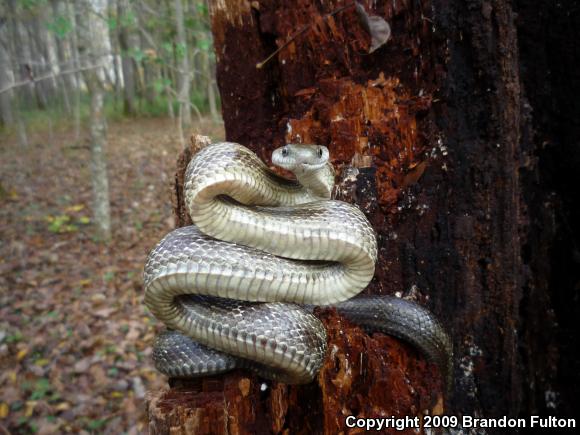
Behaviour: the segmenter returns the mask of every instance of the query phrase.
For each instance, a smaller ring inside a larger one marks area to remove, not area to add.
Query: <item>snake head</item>
[[[280,167],[288,170],[294,173],[302,173],[315,171],[328,165],[329,159],[329,151],[327,147],[319,145],[288,144],[273,151],[272,158],[272,163]]]

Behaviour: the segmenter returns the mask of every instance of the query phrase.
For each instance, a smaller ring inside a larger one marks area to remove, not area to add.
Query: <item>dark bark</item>
[[[578,180],[580,117],[577,99],[580,74],[575,66],[579,13],[572,2],[559,8],[547,1],[510,3],[505,1],[392,1],[362,2],[369,13],[385,18],[393,28],[390,42],[368,55],[370,39],[352,7],[329,16],[348,2],[251,2],[228,0],[212,9],[212,24],[218,60],[217,68],[227,139],[252,147],[267,161],[273,149],[288,142],[327,144],[339,173],[337,197],[360,205],[378,233],[380,254],[376,275],[366,293],[409,295],[431,309],[445,323],[454,341],[454,388],[445,408],[447,414],[495,417],[540,414],[574,415],[574,389],[580,373],[575,351],[580,350],[574,322],[580,312],[578,293],[579,214],[574,195]],[[275,387],[263,394],[253,393],[257,380],[250,376],[249,396],[257,403],[249,423],[265,420],[270,431],[338,433],[347,416],[416,415],[435,404],[437,395],[423,403],[410,393],[395,388],[392,397],[385,399],[369,380],[351,379],[349,394],[326,389],[338,375],[328,360],[316,383],[308,387]],[[418,365],[421,358],[402,345],[388,348],[389,360],[379,357],[384,345],[367,344],[350,353],[348,344],[358,341],[358,329],[347,329],[342,337],[332,336],[339,318],[331,313],[320,313],[331,333],[330,340],[353,368],[360,350],[371,366],[381,360],[384,371],[374,379],[395,384],[407,376],[416,391],[434,391],[437,371],[412,372],[409,360]],[[312,25],[259,70],[255,66],[306,25]],[[198,392],[192,409],[204,413],[203,392]],[[182,206],[177,203],[178,226],[189,223]],[[219,378],[225,384],[239,374]],[[249,427],[241,426],[240,433],[253,433]],[[260,402],[280,405],[260,408]]]
[[[119,40],[119,44],[121,51],[121,63],[123,75],[123,82],[124,112],[128,115],[134,115],[137,113],[136,90],[137,81],[136,80],[136,68],[134,60],[131,56],[131,48],[132,50],[131,38],[128,26],[123,20],[127,20],[126,16],[128,12],[129,4],[126,0],[118,0],[118,7],[117,12],[118,18],[121,23],[118,33]]]
[[[580,72],[577,67],[579,57],[577,41],[580,35],[580,8],[575,1],[558,2],[543,0],[516,2],[522,80],[526,96],[525,114],[528,121],[522,142],[523,195],[529,210],[529,224],[526,241],[522,248],[522,256],[527,271],[522,306],[522,361],[529,390],[523,397],[522,408],[531,413],[567,415],[578,415],[576,386],[580,384],[580,344],[577,321],[580,317],[580,211],[578,203],[580,152]]]

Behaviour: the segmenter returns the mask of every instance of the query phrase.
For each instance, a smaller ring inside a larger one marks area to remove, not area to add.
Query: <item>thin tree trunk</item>
[[[13,83],[9,51],[7,44],[8,41],[6,24],[0,22],[0,90],[9,86]],[[12,126],[14,123],[14,118],[12,110],[13,100],[13,92],[11,89],[0,94],[0,121],[3,126]]]
[[[84,72],[85,79],[91,100],[89,124],[90,129],[91,165],[91,176],[93,195],[93,216],[98,238],[103,241],[108,242],[111,238],[111,224],[108,177],[105,151],[107,139],[106,134],[106,121],[103,110],[104,106],[104,89],[100,70],[92,69]],[[106,33],[103,29],[104,24],[100,22],[91,22],[89,17],[93,16],[89,12],[93,7],[97,8],[101,3],[91,3],[91,0],[85,0],[82,4],[82,17],[78,23],[82,30],[79,34],[82,35],[82,43],[89,61],[94,63],[103,62],[105,50],[103,48]]]
[[[75,3],[69,0],[67,3],[67,10],[69,21],[71,22],[72,28],[70,34],[70,45],[73,62],[75,69],[80,69],[79,48],[79,19],[77,11],[75,9]],[[75,75],[74,121],[74,142],[78,143],[80,139],[81,129],[81,110],[82,76],[78,71]]]
[[[109,192],[107,168],[105,151],[106,143],[106,123],[103,112],[104,100],[104,91],[95,72],[88,72],[86,80],[91,98],[90,123],[91,155],[91,165],[94,211],[94,221],[98,230],[99,240],[108,241],[111,239],[111,228],[110,209]]]
[[[72,77],[68,74],[61,77],[60,78],[62,97],[67,115],[73,115],[73,111],[70,99],[70,92],[75,88],[71,81]],[[59,66],[57,70],[61,71],[67,69],[67,66],[73,66],[68,64],[64,44],[63,35],[55,35],[55,40],[58,62]],[[60,6],[61,4],[60,0],[52,0],[51,2],[53,14],[52,13],[54,19],[64,14]]]
[[[215,90],[214,89],[214,83],[210,59],[209,53],[205,50],[202,50],[201,55],[203,63],[203,73],[205,84],[206,94],[209,106],[211,116],[214,121],[219,119],[219,114],[217,110]]]
[[[131,50],[132,46],[128,26],[122,23],[124,19],[129,11],[129,5],[128,0],[118,0],[118,19],[120,24],[119,29],[119,43],[121,51],[121,62],[123,74],[124,104],[124,110],[127,115],[134,115],[137,113],[136,98],[136,74],[134,61],[131,55]]]
[[[28,147],[29,143],[26,125],[19,112],[17,111],[15,115],[17,128],[19,145],[24,148]]]
[[[122,76],[121,65],[119,59],[120,48],[119,43],[119,27],[118,25],[111,31],[110,40],[111,49],[113,54],[112,58],[114,78],[114,101],[115,109],[119,107],[123,98]],[[115,16],[118,20],[118,5],[117,0],[108,0],[108,8],[110,16]]]
[[[30,78],[30,67],[26,65],[28,46],[24,43],[20,26],[19,25],[17,4],[17,0],[7,0],[9,13],[12,19],[6,21],[10,29],[10,49],[12,64],[12,69],[15,82],[25,80]],[[34,107],[35,100],[33,83],[21,87],[15,92],[19,105],[23,107],[30,108]]]
[[[34,59],[38,67],[38,75],[44,75],[54,73],[58,70],[54,67],[58,60],[54,57],[53,37],[48,31],[45,24],[50,21],[50,8],[42,7],[36,15],[32,23],[28,28],[31,42],[35,48],[36,55]],[[54,101],[57,91],[57,79],[56,74],[52,78],[39,82],[37,85],[42,93],[44,100],[44,104],[48,107],[50,102]]]
[[[174,98],[170,91],[171,91],[170,85],[165,85],[164,87],[164,91],[166,98],[167,102],[167,106],[168,116],[173,120],[175,119],[174,102]],[[168,67],[164,67],[164,72],[163,77],[171,83],[171,77],[168,71]]]
[[[20,66],[16,48],[20,38],[16,16],[16,9],[14,1],[8,3],[8,9],[12,19],[0,25],[6,37],[2,42],[3,50],[6,62],[5,67],[10,75],[5,78],[10,83],[14,82]],[[20,87],[17,91],[9,90],[2,95],[2,98],[6,98],[2,104],[9,104],[11,115],[5,114],[8,120],[10,116],[16,126],[19,144],[23,148],[29,147],[28,137],[25,123],[21,115],[20,110],[22,104],[21,100],[25,98],[28,94],[24,87]]]
[[[189,131],[191,127],[190,91],[191,76],[187,41],[185,32],[182,0],[174,0],[176,25],[177,29],[177,43],[181,50],[181,59],[178,76],[179,124],[178,124],[182,145],[185,146],[185,136],[189,135]]]
[[[25,66],[31,80],[31,84],[36,100],[36,106],[42,110],[46,110],[48,106],[48,88],[44,83],[35,81],[35,77],[43,75],[44,71],[44,58],[41,45],[39,43],[39,39],[37,36],[36,25],[29,25],[24,26],[25,42],[25,49],[28,53],[26,57]]]

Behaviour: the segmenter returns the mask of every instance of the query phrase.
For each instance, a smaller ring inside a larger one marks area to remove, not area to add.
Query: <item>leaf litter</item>
[[[147,433],[145,402],[146,391],[161,388],[167,380],[155,371],[150,359],[152,339],[162,327],[151,316],[142,302],[142,269],[148,252],[172,226],[171,185],[180,146],[171,121],[159,119],[120,121],[109,127],[108,167],[114,236],[110,245],[104,245],[93,239],[89,158],[89,149],[70,146],[71,133],[65,130],[56,133],[54,144],[45,143],[46,134],[36,133],[28,149],[19,148],[13,137],[1,137],[0,160],[0,202],[0,432],[19,433]],[[222,126],[206,122],[198,130],[215,138],[223,138]]]

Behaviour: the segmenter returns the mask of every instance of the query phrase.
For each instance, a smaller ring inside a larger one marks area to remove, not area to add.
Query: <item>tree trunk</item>
[[[66,5],[69,20],[72,26],[70,34],[70,45],[74,68],[78,70],[81,67],[79,53],[79,23],[80,19],[76,4],[72,1],[68,1]],[[82,76],[80,72],[74,74],[75,80],[75,89],[74,112],[74,142],[78,143],[80,139],[81,121],[81,98]]]
[[[211,61],[209,54],[207,50],[201,50],[201,56],[203,64],[203,69],[204,83],[206,90],[206,94],[208,102],[210,113],[213,120],[219,120],[219,114],[217,108],[215,91],[214,90],[214,84]]]
[[[106,120],[104,114],[104,93],[103,80],[104,72],[96,69],[92,69],[83,72],[91,100],[89,121],[91,156],[91,179],[93,194],[93,217],[98,239],[107,243],[111,238],[111,225],[109,191],[107,168],[105,151],[106,145]],[[84,57],[88,59],[88,65],[102,63],[106,54],[103,46],[107,33],[102,22],[91,22],[91,8],[97,8],[97,12],[102,13],[103,2],[94,4],[89,0],[84,0],[81,6],[82,13],[79,25],[82,45],[86,51]]]
[[[74,86],[72,82],[72,78],[70,74],[66,74],[60,77],[62,97],[67,115],[72,115],[73,111],[70,100],[70,93]],[[57,54],[58,64],[58,70],[61,71],[69,69],[72,69],[72,63],[68,62],[63,39],[65,35],[54,35]],[[52,0],[51,3],[53,20],[63,15],[67,12],[61,8],[66,7],[66,5],[61,4],[59,0]]]
[[[123,74],[124,104],[124,110],[127,115],[134,115],[137,113],[136,100],[136,74],[134,61],[131,55],[132,44],[127,23],[122,22],[128,18],[126,18],[129,11],[129,5],[128,0],[118,0],[118,19],[120,24],[118,33],[119,37],[119,43],[121,51],[121,62]]]
[[[15,82],[30,79],[31,74],[30,67],[27,63],[30,57],[28,45],[24,43],[22,30],[19,24],[20,20],[18,18],[19,13],[16,0],[8,0],[7,3],[9,12],[12,19],[7,20],[6,24],[10,27],[10,49],[12,64],[12,69]],[[20,106],[25,107],[29,109],[34,107],[34,86],[32,83],[27,85],[19,87],[15,94]]]
[[[13,18],[5,20],[0,26],[0,30],[4,35],[0,46],[2,60],[0,68],[2,69],[0,83],[7,86],[12,85],[17,79],[17,75],[20,67],[16,49],[20,36],[18,29],[18,21],[16,18],[16,4],[12,1],[8,1],[8,16]],[[25,149],[28,145],[28,138],[25,123],[20,113],[21,100],[26,93],[25,86],[12,90],[8,90],[0,95],[0,103],[2,106],[2,119],[5,124],[9,124],[14,123],[16,127],[19,145]]]
[[[0,90],[7,88],[13,84],[13,76],[11,68],[7,34],[7,27],[5,23],[0,23]],[[13,99],[13,91],[9,89],[3,92],[0,91],[0,125],[5,126],[12,126],[14,122],[14,116],[12,111]],[[3,22],[4,17],[1,18]]]
[[[178,79],[179,120],[179,128],[182,144],[185,145],[185,137],[189,135],[189,131],[191,126],[190,91],[191,71],[190,73],[189,58],[187,40],[185,32],[183,8],[182,0],[174,0],[175,10],[175,15],[177,31],[177,43],[181,57],[181,61],[179,66]]]
[[[431,309],[447,327],[454,343],[454,389],[442,407],[438,374],[412,350],[395,339],[376,334],[371,338],[327,309],[318,312],[329,331],[331,353],[314,384],[298,388],[266,383],[247,373],[237,372],[173,387],[156,395],[149,405],[152,431],[192,433],[359,433],[346,428],[346,417],[414,416],[444,412],[448,415],[527,417],[532,414],[574,416],[574,389],[580,378],[575,352],[580,347],[574,325],[580,311],[577,295],[580,219],[573,192],[578,183],[580,108],[576,101],[580,80],[573,46],[580,22],[578,9],[550,7],[547,2],[466,1],[360,1],[367,13],[387,20],[393,32],[388,42],[369,53],[373,41],[364,14],[345,2],[291,1],[287,2],[226,0],[212,5],[211,15],[217,58],[217,71],[227,139],[251,147],[268,162],[272,149],[289,142],[327,144],[338,172],[337,198],[360,205],[379,235],[379,258],[375,277],[365,293],[406,295]],[[177,226],[191,224],[183,206],[183,170],[198,145],[197,141],[181,158],[176,179],[175,197]],[[257,66],[299,30],[306,28],[259,70]]]

